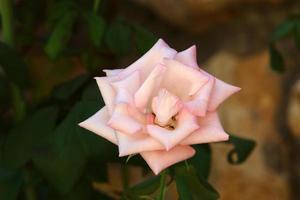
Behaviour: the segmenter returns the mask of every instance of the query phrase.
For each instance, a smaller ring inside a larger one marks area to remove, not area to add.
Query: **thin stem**
[[[2,29],[3,41],[10,46],[13,47],[13,25],[12,20],[13,22],[12,9],[12,4],[11,0],[0,0],[0,8],[2,23]]]
[[[166,187],[165,182],[166,182],[167,170],[164,170],[161,174],[160,183],[159,192],[157,200],[164,200],[166,191]]]
[[[37,200],[36,194],[33,185],[32,187],[31,176],[30,171],[27,169],[26,168],[24,172],[25,186],[25,191],[26,199],[29,200]]]
[[[98,10],[100,4],[100,0],[94,0],[93,11],[96,13]]]
[[[15,114],[15,122],[17,123],[23,119],[25,115],[25,105],[23,100],[22,97],[20,89],[13,83],[11,83],[11,88],[12,102]]]

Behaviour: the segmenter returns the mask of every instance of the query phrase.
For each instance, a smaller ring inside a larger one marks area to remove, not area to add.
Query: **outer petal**
[[[106,107],[104,107],[92,116],[79,124],[79,126],[80,126],[90,131],[95,133],[100,136],[101,136],[106,139],[115,144],[117,144],[117,139],[114,130],[106,125],[109,118],[108,112]]]
[[[145,54],[139,59],[135,62],[126,68],[119,74],[121,77],[125,77],[132,73],[134,71],[139,70],[141,73],[141,80],[144,81],[157,64],[162,62],[163,58],[174,58],[175,54],[178,52],[168,46],[162,39],[159,39],[153,47]]]
[[[186,109],[182,109],[179,114],[178,124],[177,127],[173,130],[169,130],[165,128],[163,128],[157,125],[147,125],[147,131],[152,137],[156,139],[164,145],[167,151],[171,149],[192,133],[198,128],[199,128],[198,124],[197,124],[195,116],[191,115]]]
[[[163,145],[148,135],[144,134],[132,135],[128,135],[121,132],[117,131],[117,134],[116,134],[118,142],[119,152],[119,157],[143,152],[148,151],[160,150],[164,149]]]
[[[119,77],[117,76],[113,76],[111,77],[95,77],[96,80],[101,93],[103,99],[107,108],[108,112],[111,114],[113,110],[114,106],[114,101],[115,95],[116,93],[114,89],[111,85],[110,83],[113,81],[115,81],[119,80]]]
[[[211,93],[211,96],[208,107],[208,111],[215,111],[220,104],[233,94],[239,91],[241,88],[231,85],[220,80],[216,78],[215,83],[213,89]],[[201,69],[200,70],[200,71],[210,77],[214,77],[211,75],[207,72]]]
[[[188,146],[177,146],[175,147],[169,151],[162,150],[145,152],[141,153],[141,155],[155,174],[157,175],[158,174],[163,170],[174,164],[190,158],[191,157],[195,154],[195,150],[192,147]]]
[[[181,144],[186,145],[198,144],[203,143],[217,142],[221,141],[225,141],[229,139],[229,135],[225,132],[220,122],[217,112],[209,112],[205,117],[201,118],[199,118],[199,122],[200,128],[193,133],[181,142]]]
[[[189,110],[191,112],[195,115],[198,116],[205,116],[207,110],[211,95],[213,89],[215,84],[215,78],[211,77],[209,79],[205,85],[200,88],[191,101],[186,102],[185,105]]]
[[[122,88],[126,90],[132,95],[136,92],[140,85],[140,75],[139,71],[134,71],[134,72],[126,77],[123,78],[119,80],[115,81],[111,83],[116,90],[120,89]]]
[[[116,130],[118,130],[124,132],[128,134],[134,134],[139,132],[143,129],[143,125],[129,115],[128,109],[128,105],[124,103],[119,103],[121,104],[117,104],[112,115],[107,124],[112,128]]]
[[[198,64],[197,64],[196,47],[195,45],[194,45],[189,48],[176,54],[175,58],[174,59],[186,65],[199,70]]]
[[[193,68],[187,66],[177,61],[168,59],[164,59],[164,62],[167,68],[163,78],[162,87],[166,88],[169,91],[179,97],[183,100],[187,99],[192,95],[193,95],[208,81],[208,77],[206,75],[199,71]]]
[[[123,71],[123,69],[105,69],[101,71],[105,72],[107,77],[118,75],[119,73]]]
[[[162,80],[164,72],[165,72],[166,68],[164,65],[160,64],[158,64],[152,71],[141,86],[137,91],[134,96],[134,100],[136,107],[137,107],[142,110],[144,110],[151,100],[156,91],[157,91],[160,84]]]

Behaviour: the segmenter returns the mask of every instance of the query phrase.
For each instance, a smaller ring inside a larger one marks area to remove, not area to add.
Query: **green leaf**
[[[27,72],[27,67],[23,60],[16,52],[16,51],[7,45],[1,42],[0,43],[0,73],[4,72],[4,74],[8,79],[9,80],[13,82],[21,88],[23,88],[27,85],[28,81]]]
[[[37,167],[44,175],[49,182],[53,185],[55,189],[61,193],[68,193],[83,173],[87,159],[91,156],[98,156],[98,159],[108,159],[113,156],[117,157],[117,152],[112,150],[113,145],[103,139],[95,134],[89,132],[78,126],[78,123],[89,117],[100,109],[101,107],[98,102],[90,101],[83,101],[85,102],[80,102],[75,105],[68,115],[57,128],[54,133],[48,151],[38,157],[34,157],[34,162]],[[115,156],[111,154],[116,153]]]
[[[102,39],[104,34],[105,26],[105,22],[102,17],[98,15],[94,12],[90,11],[91,12],[86,12],[84,15],[84,17],[87,23],[89,32],[89,36],[91,41],[95,47],[99,47],[101,44]]]
[[[146,53],[150,48],[154,45],[158,38],[156,37],[150,32],[139,26],[136,26],[135,29],[135,40],[138,51],[142,54]]]
[[[197,174],[193,166],[189,166],[189,168],[187,168],[183,165],[179,165],[175,166],[175,180],[180,199],[181,200],[197,200],[201,199],[210,200],[215,200],[219,198],[219,194],[218,193],[205,179],[201,179]]]
[[[48,56],[52,59],[56,59],[62,52],[64,50],[72,35],[72,28],[75,22],[77,16],[77,12],[73,11],[72,11],[65,13],[56,25],[45,47],[45,51]]]
[[[284,62],[283,58],[281,54],[276,48],[274,44],[270,44],[269,46],[269,50],[270,60],[271,68],[275,71],[280,72],[278,73],[283,73],[285,70]]]
[[[47,20],[51,23],[52,23],[60,19],[64,16],[64,14],[69,12],[73,10],[74,11],[77,7],[76,2],[72,0],[63,0],[56,2],[50,10],[49,15],[48,13],[48,18]]]
[[[131,28],[123,22],[117,21],[111,24],[110,24],[105,35],[105,41],[107,45],[111,51],[119,56],[122,56],[127,55],[131,48]]]
[[[300,20],[298,20],[296,25],[295,26],[295,41],[298,48],[300,49]]]
[[[66,100],[72,96],[87,80],[89,76],[87,75],[80,75],[80,76],[65,82],[55,87],[53,91],[52,92],[52,96],[57,99],[62,100]]]
[[[16,200],[22,184],[23,183],[23,179],[22,175],[20,171],[10,170],[3,168],[0,167],[0,199],[3,200]]]
[[[211,162],[211,149],[209,145],[207,144],[201,144],[197,145],[193,145],[193,147],[196,151],[196,153],[189,161],[190,164],[193,165],[197,173],[200,177],[204,177],[206,180],[208,177],[210,172]]]
[[[250,155],[254,148],[256,144],[254,140],[248,139],[243,138],[232,135],[230,135],[229,141],[234,147],[228,154],[228,162],[232,164],[239,164],[244,162]]]
[[[153,176],[142,182],[136,185],[135,185],[127,190],[124,195],[128,198],[133,199],[140,199],[142,195],[143,196],[144,196],[152,194],[156,191],[157,191],[160,185],[160,176]]]
[[[54,127],[58,112],[57,108],[53,107],[47,107],[49,108],[44,108],[38,111],[28,118],[24,120],[21,124],[11,131],[4,140],[0,154],[0,163],[4,166],[11,168],[18,168],[22,166],[31,159],[34,154],[40,152],[39,145],[40,145],[46,142],[47,139]]]
[[[278,26],[277,27],[273,32],[271,36],[271,41],[274,42],[287,36],[292,33],[295,26],[295,20],[291,19],[288,19],[283,22]]]

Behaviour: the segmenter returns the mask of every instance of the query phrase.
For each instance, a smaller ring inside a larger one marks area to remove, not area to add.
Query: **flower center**
[[[155,96],[152,100],[152,110],[155,116],[154,123],[155,123],[163,127],[174,129],[176,125],[176,114],[178,113],[182,106],[182,104],[179,98],[171,93],[165,89],[160,89],[160,90],[157,96]]]

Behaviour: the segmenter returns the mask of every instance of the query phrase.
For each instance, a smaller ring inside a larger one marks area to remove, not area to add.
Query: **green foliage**
[[[57,107],[48,107],[40,110],[35,113],[22,122],[9,133],[2,144],[0,155],[0,164],[8,168],[16,169],[21,167],[31,160],[34,154],[39,152],[39,145],[44,143],[51,132],[55,125],[55,121],[58,113]]]
[[[280,52],[276,47],[276,42],[277,42],[285,38],[289,38],[289,37],[293,36],[296,45],[300,50],[300,21],[299,16],[297,17],[291,17],[286,20],[277,26],[277,27],[272,33],[270,39],[269,49],[270,61],[270,65],[273,70],[279,73],[281,73],[285,72],[284,59],[284,58]]]
[[[84,16],[85,19],[87,24],[89,33],[89,37],[91,41],[95,47],[100,47],[104,33],[105,27],[105,22],[103,18],[95,13],[95,12],[90,11],[85,13]]]
[[[177,189],[179,194],[180,200],[197,200],[201,199],[210,200],[215,200],[219,198],[219,194],[218,193],[205,179],[198,176],[196,171],[193,166],[190,166],[186,167],[183,165],[179,165],[175,167],[175,178]]]
[[[281,54],[276,48],[275,45],[271,44],[269,47],[269,51],[271,67],[273,70],[278,72],[281,73],[285,71],[283,56]]]
[[[193,165],[195,168],[198,175],[207,179],[209,175],[211,166],[211,150],[209,145],[207,144],[201,144],[197,145],[193,145],[193,147],[196,151],[196,153],[189,161],[189,163]]]
[[[17,170],[13,170],[4,168],[0,166],[0,199],[7,200],[16,200],[19,192],[20,191],[23,180],[21,172]]]
[[[4,74],[7,78],[9,80],[17,85],[21,88],[24,88],[28,83],[27,71],[27,67],[22,58],[18,55],[16,51],[7,45],[1,42],[0,43],[0,74],[3,69]]]
[[[78,13],[74,11],[70,11],[70,12],[65,13],[56,25],[45,47],[45,51],[48,56],[52,59],[56,59],[61,52],[65,49],[72,35],[72,29],[77,16],[78,16]]]
[[[55,87],[52,93],[52,96],[57,99],[62,100],[66,100],[72,96],[81,86],[86,82],[89,77],[88,75],[82,75],[68,81]]]
[[[132,31],[130,27],[124,22],[120,20],[117,20],[109,25],[105,36],[105,41],[107,45],[111,51],[119,56],[122,56],[129,53],[127,52],[130,52],[131,48],[131,35]]]
[[[135,40],[138,51],[142,54],[146,53],[155,43],[158,39],[157,37],[156,37],[150,32],[143,28],[139,26],[135,26]]]
[[[229,143],[231,143],[234,147],[228,154],[228,162],[230,162],[232,164],[240,164],[244,162],[249,156],[253,150],[256,144],[255,141],[248,139],[243,138],[232,135],[230,135]]]

